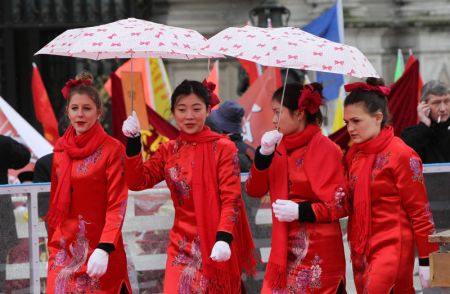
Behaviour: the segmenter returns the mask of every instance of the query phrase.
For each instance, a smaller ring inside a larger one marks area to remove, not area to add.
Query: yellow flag
[[[331,134],[332,133],[336,132],[344,126],[343,113],[343,105],[342,92],[343,90],[341,86],[340,93],[336,102],[334,120],[333,118],[332,130]]]
[[[171,117],[171,109],[170,111],[171,104],[170,102],[171,88],[163,62],[160,58],[149,58],[150,72],[150,88],[151,86],[150,94],[152,102],[151,104],[156,112],[166,120]]]

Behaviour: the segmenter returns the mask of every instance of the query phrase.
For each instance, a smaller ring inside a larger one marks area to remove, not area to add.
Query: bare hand
[[[431,120],[429,116],[431,111],[430,106],[425,102],[423,101],[419,103],[418,108],[417,107],[419,121],[423,123],[429,127],[431,124]]]

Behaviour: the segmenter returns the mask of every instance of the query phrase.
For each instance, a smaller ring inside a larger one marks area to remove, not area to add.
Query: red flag
[[[206,80],[215,84],[216,86],[213,92],[220,100],[219,92],[220,90],[219,69],[219,60],[216,60],[214,63],[212,70],[210,71]],[[213,110],[217,109],[219,107],[220,103],[218,103],[211,109]]]
[[[419,77],[418,86],[418,94],[417,101],[420,102],[420,99],[422,91],[423,84],[423,80],[420,74],[420,70],[419,69],[419,74],[418,79]],[[408,69],[417,59],[412,52],[411,50],[410,53],[410,54],[405,68]]]
[[[261,67],[257,64],[251,61],[246,60],[242,59],[238,59],[239,62],[246,72],[249,78],[249,86],[251,86],[261,75]]]
[[[219,82],[219,62],[217,59],[214,63],[212,70],[209,73],[207,78],[205,79],[209,82],[213,82],[216,86],[213,92],[219,97],[219,90],[220,86]]]
[[[123,121],[127,118],[126,113],[125,104],[123,94],[122,82],[118,75],[114,72],[110,74],[111,98],[112,125],[112,136],[122,142],[126,147],[127,138],[123,135],[122,131],[122,127]]]
[[[417,59],[412,61],[410,65],[405,70],[401,78],[391,85],[391,92],[390,92],[388,105],[391,115],[395,135],[400,136],[403,129],[409,126],[417,124],[418,119],[417,112],[417,107],[419,102],[418,98],[420,94],[419,87],[421,80],[419,66],[419,62]]]
[[[279,73],[279,69],[270,67],[267,67],[264,72],[263,75],[256,80],[239,99],[240,104],[245,108],[245,114],[244,137],[247,142],[255,147],[259,146],[262,134],[267,131],[272,130],[275,128],[272,122],[273,115],[272,106],[272,96],[278,87],[277,82],[277,73]]]
[[[343,151],[345,151],[349,148],[349,144],[351,139],[346,126],[345,126],[328,136],[331,140],[337,144]]]
[[[46,89],[44,85],[39,71],[35,63],[33,63],[32,79],[31,83],[33,100],[36,118],[42,125],[44,133],[44,137],[53,145],[55,145],[56,141],[59,137],[58,130],[58,123],[56,118],[48,96]]]
[[[179,136],[179,131],[173,126],[158,114],[158,113],[148,106],[146,106],[148,122],[152,126],[155,131],[164,136],[170,139],[174,139]]]

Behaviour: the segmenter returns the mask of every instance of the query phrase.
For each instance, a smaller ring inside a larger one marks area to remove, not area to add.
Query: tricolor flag
[[[328,121],[326,125],[328,133],[332,133],[338,130],[344,125],[343,118],[343,112],[342,107],[344,99],[344,92],[343,88],[344,82],[344,76],[340,74],[317,72],[316,75],[316,81],[324,85],[323,95],[326,99],[327,107],[328,111],[327,116]],[[305,31],[334,42],[343,43],[344,41],[344,33],[342,9],[342,4],[341,0],[337,0],[335,4],[324,12],[318,17],[301,29]]]

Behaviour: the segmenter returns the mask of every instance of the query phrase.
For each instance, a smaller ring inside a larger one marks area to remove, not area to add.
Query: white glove
[[[419,271],[418,269],[420,281],[423,289],[431,287],[430,286],[430,271],[429,266],[419,266]]]
[[[231,256],[231,252],[229,244],[224,241],[217,241],[214,245],[211,252],[210,258],[215,261],[217,262],[221,262],[229,260]]]
[[[92,278],[99,278],[104,275],[107,269],[109,257],[109,255],[105,250],[97,248],[93,252],[89,258],[87,266],[87,274]]]
[[[286,200],[278,199],[272,204],[273,211],[276,218],[281,222],[291,222],[298,219],[299,217],[299,208],[298,204],[290,200]]]
[[[123,122],[122,131],[125,136],[129,138],[138,137],[140,134],[141,127],[136,113],[134,110],[131,115]]]
[[[262,155],[269,155],[273,153],[277,144],[281,141],[283,134],[276,130],[272,130],[265,133],[263,135],[261,139],[261,146],[260,150],[259,150]]]

